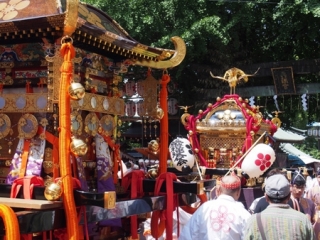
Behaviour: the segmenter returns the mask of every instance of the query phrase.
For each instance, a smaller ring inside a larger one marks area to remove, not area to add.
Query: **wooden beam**
[[[210,179],[208,180],[202,180],[194,182],[174,182],[173,185],[174,193],[188,193],[201,194],[203,193],[205,188],[210,188],[210,189],[215,186],[215,181],[214,179]],[[151,179],[144,179],[143,182],[143,188],[144,192],[154,192],[155,186],[156,181]],[[161,187],[160,191],[162,192],[166,192],[166,187],[164,183]]]
[[[44,210],[60,208],[63,206],[61,201],[50,201],[42,200],[28,199],[10,198],[0,197],[0,204],[3,204],[13,208],[22,208],[31,209]]]
[[[276,95],[275,86],[271,85],[269,86],[245,87],[240,88],[240,87],[236,88],[236,94],[244,98],[254,96],[258,96],[262,97],[267,96],[272,96]],[[306,84],[297,84],[296,87],[296,94],[291,94],[294,95],[311,94],[315,94],[320,93],[320,83],[310,83]],[[206,96],[210,96],[210,99],[218,97],[220,97],[225,94],[229,94],[229,92],[222,93],[222,95],[220,94],[221,90],[219,89],[212,89],[208,91],[208,95]]]
[[[276,62],[272,62],[260,63],[244,66],[238,66],[238,68],[249,74],[255,72],[259,68],[260,68],[256,76],[254,77],[265,77],[272,76],[272,72],[271,69],[273,68],[292,67],[294,76],[295,75],[303,75],[313,73],[318,73],[320,70],[320,59],[305,59],[301,60],[284,61]]]

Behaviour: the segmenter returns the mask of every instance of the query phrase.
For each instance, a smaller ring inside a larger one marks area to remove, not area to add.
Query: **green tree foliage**
[[[137,0],[126,1],[120,0],[87,0],[84,1],[101,9],[113,18],[135,39],[145,44],[160,47],[172,48],[170,41],[171,36],[180,36],[185,40],[187,47],[187,56],[181,65],[171,71],[172,79],[179,87],[178,95],[182,104],[193,104],[195,91],[202,89],[201,98],[207,89],[225,87],[225,83],[211,79],[209,72],[222,76],[227,69],[249,64],[256,63],[318,58],[320,37],[319,29],[320,23],[320,4],[318,0],[297,0],[293,1],[285,0],[278,1],[272,0],[239,1],[229,0],[198,0],[194,1],[184,0],[167,0],[159,1]],[[254,85],[273,84],[272,79],[253,79],[250,84]],[[300,81],[314,81],[314,77],[308,77]]]
[[[227,83],[211,78],[209,72],[222,77],[224,72],[230,68],[262,63],[266,62],[289,61],[305,59],[318,59],[320,54],[320,0],[195,0],[161,0],[157,1],[143,0],[86,0],[86,2],[101,9],[114,19],[134,38],[144,44],[158,47],[169,48],[174,47],[169,39],[173,36],[180,36],[185,40],[187,47],[187,55],[184,61],[178,67],[169,70],[175,89],[171,94],[178,99],[180,105],[194,105],[204,99],[203,105],[195,106],[192,110],[196,112],[210,101],[214,103],[217,96],[208,95],[210,89],[220,89],[228,94],[229,90]],[[279,96],[278,101],[282,112],[280,116],[285,127],[293,126],[304,128],[308,122],[320,121],[319,100],[317,95],[308,95],[308,112],[302,111],[300,95],[291,96]],[[273,85],[273,77],[263,78],[250,78],[246,86],[260,86]],[[319,82],[320,73],[295,76],[295,83]],[[266,116],[276,110],[273,98],[269,97],[260,98],[260,105],[264,106]]]

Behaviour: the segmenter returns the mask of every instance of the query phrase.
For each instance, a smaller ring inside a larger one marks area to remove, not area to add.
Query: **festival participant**
[[[256,198],[254,200],[251,204],[249,208],[248,207],[248,211],[252,214],[256,213],[255,212],[256,207],[259,201],[263,198],[265,198],[264,194],[263,196]],[[265,187],[265,183],[262,184],[262,189],[263,193],[265,192],[264,187]]]
[[[314,184],[314,180],[315,180],[316,182],[317,181],[316,177],[315,179],[312,178],[309,174],[305,179],[306,179],[306,187],[304,192],[305,192],[303,196],[306,198],[307,198],[307,195],[310,189],[312,189],[312,188]]]
[[[259,213],[266,209],[267,208],[269,204],[265,196],[264,196],[260,198],[256,205],[254,211],[253,209],[253,213]],[[303,213],[304,213],[304,209],[300,203],[297,200],[289,198],[288,205],[289,203],[290,207]],[[278,174],[282,174],[285,176],[283,171],[279,169],[276,168],[269,171],[266,177],[266,179],[271,176]]]
[[[179,238],[179,240],[193,240],[197,239],[206,240],[212,239],[213,240],[222,240],[243,239],[243,233],[247,220],[251,215],[244,207],[242,203],[236,201],[240,198],[241,186],[241,181],[233,172],[231,175],[225,176],[221,179],[221,183],[218,189],[219,193],[217,199],[203,203],[192,216],[183,229]]]
[[[299,210],[299,202],[302,207],[304,211],[304,212],[312,223],[316,222],[315,221],[315,205],[312,200],[303,197],[305,188],[306,188],[306,181],[304,177],[300,172],[296,171],[293,175],[291,179],[291,198],[293,202],[294,204],[295,202],[294,208],[298,210]]]
[[[320,218],[319,214],[320,206],[320,185],[319,187],[320,181],[320,169],[318,168],[316,173],[316,177],[314,179],[312,189],[311,187],[307,193],[307,198],[313,201],[315,205],[316,210],[316,214],[314,219],[315,221],[314,225],[314,229],[317,239],[320,239]]]
[[[320,209],[320,170],[319,167],[316,173],[316,177],[313,179],[313,183],[312,186],[307,193],[307,198],[311,200],[315,203],[317,209]]]
[[[267,178],[266,181],[265,192],[266,198],[270,205],[262,212],[251,216],[247,223],[245,231],[244,239],[250,239],[261,240],[270,239],[293,240],[315,240],[315,236],[312,225],[307,216],[304,214],[293,209],[287,204],[291,195],[289,182],[285,176],[281,174],[277,174]]]

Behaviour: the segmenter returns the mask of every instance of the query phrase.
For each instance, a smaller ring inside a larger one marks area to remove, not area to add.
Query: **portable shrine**
[[[155,210],[164,210],[169,198],[159,193],[169,191],[173,195],[182,191],[198,193],[203,191],[204,182],[185,184],[178,182],[169,174],[172,189],[161,188],[155,179],[144,179],[146,175],[135,172],[122,179],[122,190],[129,192],[122,200],[117,189],[119,164],[122,163],[117,139],[119,135],[118,128],[122,123],[120,118],[126,114],[126,105],[123,98],[124,79],[129,67],[135,65],[145,67],[147,74],[143,96],[149,104],[143,104],[139,111],[150,116],[161,118],[161,139],[160,173],[166,173],[168,149],[166,85],[171,80],[167,70],[180,64],[186,53],[185,41],[178,37],[171,37],[176,49],[166,49],[147,46],[133,39],[124,29],[105,13],[98,9],[77,0],[19,1],[7,0],[0,3],[0,128],[1,188],[0,209],[3,227],[0,234],[8,239],[32,239],[40,236],[44,239],[89,239],[90,232],[101,230],[104,226],[121,225],[121,219],[131,216],[131,237],[137,239],[137,215],[148,213]],[[153,85],[156,81],[161,88],[160,97],[165,101],[156,102]],[[151,69],[159,69],[164,72],[160,80],[153,79]],[[105,238],[114,236],[106,231]],[[172,211],[172,206],[166,206]]]
[[[178,104],[172,99],[168,103],[167,86],[170,81],[168,69],[178,66],[186,56],[186,45],[180,37],[171,37],[175,49],[167,49],[148,46],[136,41],[115,21],[99,9],[76,0],[32,0],[3,0],[0,5],[0,187],[1,194],[0,201],[1,228],[0,235],[10,240],[43,238],[48,239],[87,239],[97,237],[105,239],[115,237],[108,226],[122,226],[126,235],[116,237],[138,239],[138,216],[152,212],[152,235],[156,238],[160,237],[165,229],[168,240],[172,239],[172,213],[178,205],[191,212],[196,210],[181,198],[196,195],[203,203],[207,198],[205,190],[214,188],[216,181],[210,177],[217,172],[222,175],[239,167],[250,175],[258,168],[261,174],[275,161],[273,155],[256,158],[255,165],[250,164],[244,169],[247,154],[260,154],[251,151],[255,145],[262,144],[268,146],[277,127],[275,122],[263,119],[258,107],[250,106],[246,100],[235,94],[237,82],[251,76],[235,68],[228,70],[224,77],[216,77],[228,82],[230,87],[230,94],[219,98],[195,115],[189,114],[187,105],[181,119],[189,134],[187,139],[168,142],[168,113],[174,113],[173,105]],[[118,138],[123,116],[132,116],[136,114],[160,121],[159,141],[150,142],[148,149],[160,160],[157,169],[152,169],[146,174],[139,170],[123,176]],[[146,78],[138,83],[124,81],[129,68],[134,65],[146,68]],[[134,105],[124,101],[123,94],[133,95],[137,91],[144,100]],[[166,169],[169,155],[179,173]],[[161,80],[152,77],[152,69],[162,70]],[[178,176],[182,172],[195,181],[178,181]],[[195,166],[198,170],[197,178],[187,172]],[[180,158],[185,150],[187,158]],[[188,171],[184,172],[183,166],[189,166]],[[166,214],[166,221],[161,217]]]

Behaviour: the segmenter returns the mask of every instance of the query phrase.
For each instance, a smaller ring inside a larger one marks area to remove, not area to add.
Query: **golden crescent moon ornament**
[[[134,61],[134,64],[148,67],[156,69],[166,69],[174,67],[178,65],[182,62],[186,55],[186,45],[183,39],[177,36],[175,36],[171,38],[171,40],[175,46],[175,50],[168,51],[167,53],[169,56],[167,57],[170,57],[171,53],[173,53],[172,57],[170,59],[166,60],[160,60],[156,62],[154,61],[138,60]]]
[[[272,118],[271,122],[277,126],[277,128],[280,128],[282,123],[282,121],[277,117],[273,117],[275,118]]]
[[[184,113],[181,117],[181,122],[185,127],[187,124],[188,117],[191,115],[188,113]]]

